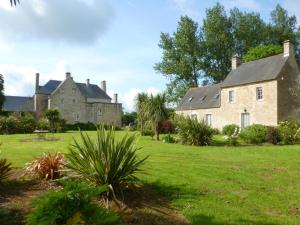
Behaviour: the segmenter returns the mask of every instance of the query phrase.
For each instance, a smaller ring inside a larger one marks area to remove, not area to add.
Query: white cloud
[[[92,43],[98,40],[100,36],[104,34],[109,27],[114,16],[114,12],[108,0],[86,1],[88,0],[33,0],[21,1],[21,4],[16,7],[9,7],[9,0],[1,1],[0,8],[0,35],[7,38],[8,40],[19,39],[34,39],[42,40],[40,39],[77,43],[83,43],[87,44]]]

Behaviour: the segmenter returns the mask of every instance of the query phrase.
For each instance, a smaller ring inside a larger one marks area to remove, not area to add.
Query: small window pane
[[[263,98],[263,94],[262,87],[257,87],[256,90],[256,99],[258,100],[262,100]]]
[[[234,91],[229,91],[229,103],[233,103],[234,101]]]
[[[212,124],[212,115],[210,114],[206,114],[205,117],[205,121],[207,125],[211,126]]]

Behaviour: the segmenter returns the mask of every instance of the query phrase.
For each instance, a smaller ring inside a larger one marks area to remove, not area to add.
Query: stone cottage
[[[241,64],[241,60],[236,56],[232,58],[232,69],[224,81],[220,83],[208,86],[198,87],[189,89],[181,101],[176,110],[177,114],[189,116],[202,120],[203,119],[208,124],[215,128],[221,129],[228,124],[236,124],[243,128],[253,124],[261,124],[275,126],[281,121],[289,118],[300,119],[300,88],[299,83],[300,73],[298,65],[295,59],[294,51],[294,47],[289,41],[285,41],[283,44],[284,53]]]
[[[91,84],[89,79],[87,79],[86,83],[78,83],[74,81],[70,73],[66,73],[66,77],[64,81],[50,80],[44,85],[40,87],[39,79],[39,75],[37,72],[36,77],[35,93],[33,97],[7,96],[3,108],[4,111],[13,112],[30,112],[36,115],[37,118],[42,117],[45,110],[50,109],[57,109],[60,113],[61,117],[67,120],[67,123],[72,124],[79,122],[84,123],[91,122],[95,124],[101,123],[108,124],[112,124],[117,126],[121,126],[122,104],[118,103],[118,95],[114,94],[113,99],[106,93],[106,81],[101,81],[101,88],[95,84]]]

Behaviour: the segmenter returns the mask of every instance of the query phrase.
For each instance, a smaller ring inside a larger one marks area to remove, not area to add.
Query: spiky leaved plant
[[[61,153],[57,152],[53,155],[50,154],[52,153],[45,154],[47,153],[43,153],[43,155],[38,157],[31,162],[26,165],[26,173],[37,175],[39,178],[48,180],[51,179],[51,180],[59,178],[61,174],[61,172],[64,166],[65,162]]]
[[[74,139],[74,143],[71,147],[69,152],[65,156],[69,162],[66,167],[73,171],[77,177],[90,181],[98,185],[107,185],[110,189],[109,194],[114,197],[114,193],[122,193],[124,187],[126,187],[131,184],[136,184],[139,180],[136,175],[137,173],[142,171],[141,166],[149,156],[142,159],[138,159],[137,152],[139,149],[137,146],[137,138],[136,134],[131,135],[127,134],[119,140],[115,137],[115,133],[114,129],[105,130],[104,126],[100,126],[97,131],[96,139],[92,140],[90,136],[86,133],[80,132],[81,137],[79,142],[79,140]]]
[[[11,167],[11,163],[8,163],[6,159],[2,158],[1,160],[0,158],[0,183],[1,183],[8,178],[12,169]]]

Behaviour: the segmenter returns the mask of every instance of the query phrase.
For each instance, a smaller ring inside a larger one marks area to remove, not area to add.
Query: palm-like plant
[[[141,135],[144,135],[144,126],[147,120],[146,113],[146,108],[147,102],[149,98],[149,96],[145,93],[143,92],[138,94],[135,100],[136,104],[136,108],[138,121],[140,125],[141,131]]]
[[[2,158],[4,159],[0,159],[0,183],[7,179],[8,178],[10,173],[12,169],[11,167],[11,163],[8,163],[6,159]]]
[[[107,130],[102,126],[100,126],[97,131],[97,136],[94,142],[87,133],[81,133],[81,143],[74,138],[74,143],[71,147],[69,153],[65,154],[69,162],[66,167],[73,171],[77,177],[90,181],[98,185],[108,185],[110,189],[109,194],[122,193],[123,188],[128,186],[130,184],[134,184],[140,180],[136,176],[137,173],[142,171],[141,166],[148,157],[142,159],[138,159],[137,154],[138,149],[136,141],[137,139],[136,134],[132,135],[126,134],[122,139],[118,141],[115,136],[115,132],[113,129]]]
[[[166,94],[158,94],[155,96],[151,95],[147,101],[146,102],[145,108],[146,116],[151,124],[152,124],[152,128],[156,136],[157,140],[159,140],[159,136],[160,132],[159,127],[159,123],[167,118],[166,98],[165,95]]]

